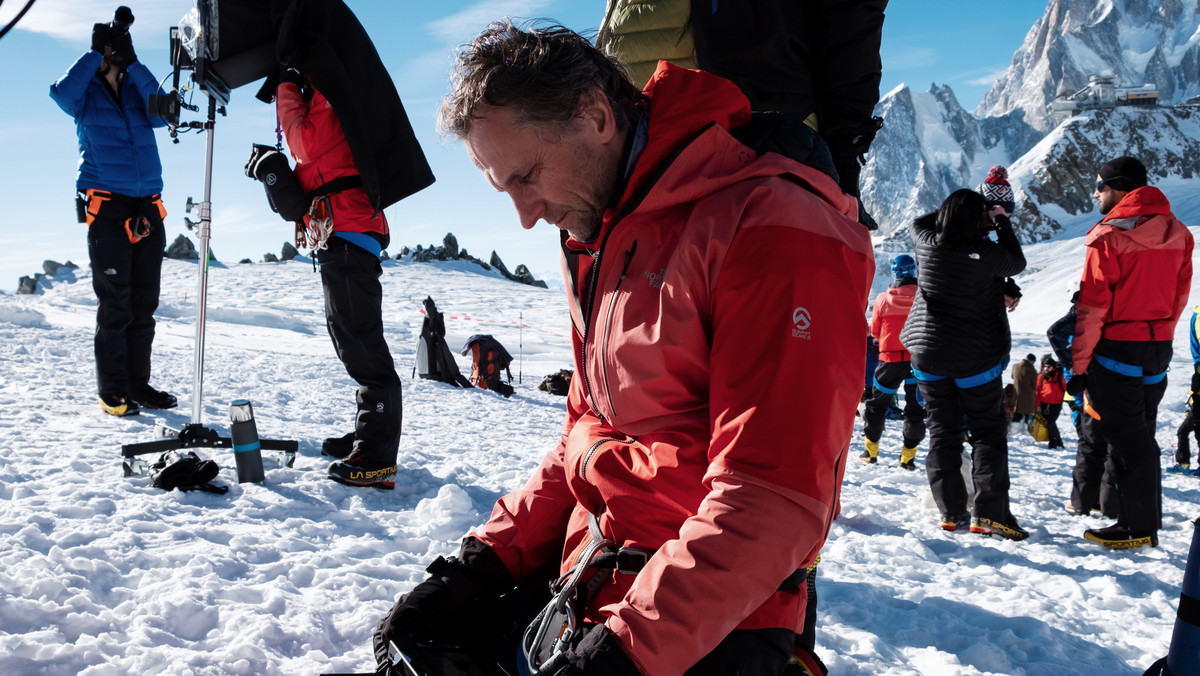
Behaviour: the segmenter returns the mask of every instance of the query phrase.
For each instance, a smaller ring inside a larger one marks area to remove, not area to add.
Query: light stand
[[[142,455],[192,447],[233,448],[232,438],[220,436],[217,431],[202,425],[202,395],[207,287],[210,251],[211,223],[211,197],[215,120],[218,109],[218,97],[224,105],[228,100],[228,90],[210,86],[207,78],[200,81],[200,89],[209,96],[207,121],[180,124],[178,120],[178,107],[171,108],[167,102],[151,102],[151,115],[163,110],[174,110],[175,119],[168,119],[172,137],[177,143],[176,132],[178,127],[205,129],[206,135],[204,198],[198,205],[188,198],[186,212],[197,209],[198,221],[184,220],[188,228],[197,232],[200,242],[200,258],[198,266],[197,320],[195,343],[193,403],[191,422],[181,429],[159,426],[160,440],[122,445],[123,469],[125,476],[144,473],[147,467]],[[277,451],[280,464],[292,468],[298,449],[298,441],[259,439],[260,449],[270,451]],[[192,63],[179,54],[178,29],[172,28],[172,62],[175,68],[174,81],[176,86],[169,98],[175,101],[178,97],[178,86],[181,68],[191,67]],[[197,72],[207,72],[204,59],[196,59]]]

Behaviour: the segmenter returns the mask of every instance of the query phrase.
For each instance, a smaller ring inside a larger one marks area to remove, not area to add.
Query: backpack
[[[195,490],[223,494],[228,491],[228,486],[218,486],[210,483],[219,474],[219,466],[213,460],[202,460],[192,451],[171,450],[165,452],[150,466],[149,475],[154,486],[169,491],[177,488],[182,491]]]
[[[538,389],[555,395],[564,396],[568,394],[573,374],[573,370],[563,369],[555,373],[544,377],[538,387]]]
[[[464,346],[461,353],[465,356],[469,351],[472,355],[472,364],[471,383],[482,389],[494,391],[509,398],[515,390],[510,384],[512,378],[509,366],[513,359],[504,347],[490,335],[478,334],[470,337]],[[507,374],[507,381],[502,379],[501,370]]]
[[[416,371],[422,379],[428,379],[447,383],[457,387],[470,388],[471,384],[459,371],[453,355],[445,341],[445,328],[443,314],[438,311],[431,297],[427,297],[424,302],[425,316],[418,342]]]

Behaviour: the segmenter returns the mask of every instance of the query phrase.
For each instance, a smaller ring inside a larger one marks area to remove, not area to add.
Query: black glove
[[[641,671],[624,652],[612,632],[603,625],[594,625],[578,643],[553,658],[539,670],[539,674],[546,674],[550,676],[641,676]]]
[[[126,32],[123,33],[114,33],[112,37],[112,60],[118,65],[122,67],[127,67],[138,60],[133,47],[130,35]]]
[[[1200,392],[1200,372],[1197,372],[1192,375],[1191,384],[1191,392],[1194,394]]]
[[[278,84],[288,83],[292,83],[303,88],[303,82],[304,78],[302,74],[298,69],[289,67],[281,67],[279,71],[278,80]]]
[[[388,642],[395,642],[400,649],[418,642],[470,646],[496,627],[498,616],[502,616],[500,596],[513,588],[513,579],[497,554],[473,536],[465,540],[458,558],[444,559],[440,557],[426,569],[432,576],[399,599],[393,608],[381,621],[374,636],[374,654],[379,665],[387,664],[388,656]]]
[[[1086,374],[1077,374],[1067,381],[1066,391],[1073,397],[1078,397],[1086,388]]]
[[[91,49],[103,54],[105,47],[111,44],[112,38],[112,32],[111,27],[107,24],[101,23],[97,23],[93,25]]]

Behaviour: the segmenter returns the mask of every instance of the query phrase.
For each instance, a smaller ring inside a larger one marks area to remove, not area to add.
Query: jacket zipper
[[[610,443],[615,443],[627,445],[631,444],[636,441],[636,437],[627,437],[624,439],[614,439],[608,438],[599,440],[592,445],[586,453],[580,467],[580,478],[586,483],[590,483],[587,478],[587,470],[590,462],[603,445]]]
[[[607,364],[603,354],[603,346],[607,345],[615,303],[615,298],[625,279],[636,249],[637,242],[635,239],[625,254],[624,261],[621,273],[612,291],[605,315],[602,340],[600,344],[600,364],[605,383],[608,383],[607,372]],[[611,396],[611,389],[606,386],[604,391],[612,416],[616,418],[615,404]]]

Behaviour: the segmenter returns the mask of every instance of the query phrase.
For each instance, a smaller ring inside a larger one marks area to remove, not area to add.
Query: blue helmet
[[[917,274],[917,265],[913,257],[907,254],[902,254],[893,258],[891,264],[891,270],[893,275],[896,280],[907,278],[916,278]]]

